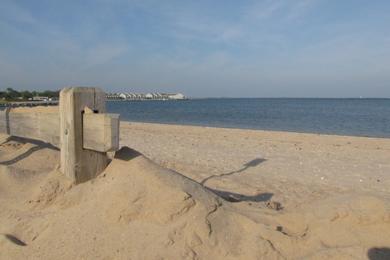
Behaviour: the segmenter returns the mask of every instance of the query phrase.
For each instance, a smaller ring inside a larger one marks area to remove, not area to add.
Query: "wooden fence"
[[[76,183],[84,182],[94,177],[104,170],[108,162],[107,152],[112,151],[116,151],[119,147],[119,114],[105,114],[105,93],[101,90],[97,88],[85,87],[64,88],[60,93],[60,98],[59,107],[52,107],[45,109],[39,107],[18,109],[8,108],[0,112],[0,132],[5,133],[11,136],[15,136],[40,140],[51,144],[60,148],[61,152],[61,171],[73,181]]]

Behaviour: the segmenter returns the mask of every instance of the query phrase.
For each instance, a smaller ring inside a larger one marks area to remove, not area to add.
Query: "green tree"
[[[24,91],[20,92],[21,96],[23,99],[24,100],[28,100],[28,99],[33,97],[33,94],[29,91]]]
[[[6,100],[16,100],[19,96],[20,98],[20,93],[12,88],[8,88],[7,87],[5,96]]]

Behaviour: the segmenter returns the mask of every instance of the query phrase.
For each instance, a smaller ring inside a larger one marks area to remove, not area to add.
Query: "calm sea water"
[[[234,128],[272,130],[330,134],[381,137],[390,137],[390,99],[297,99],[245,98],[236,98],[234,99],[196,99],[184,101],[109,101],[107,107],[109,112],[121,114],[121,120],[131,121],[161,123],[206,126]]]

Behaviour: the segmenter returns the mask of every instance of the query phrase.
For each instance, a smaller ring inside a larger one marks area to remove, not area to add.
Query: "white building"
[[[42,96],[35,96],[31,99],[34,101],[47,101],[50,99],[48,97]]]
[[[143,94],[131,93],[125,92],[127,93],[107,93],[106,95],[107,99],[112,100],[146,100],[144,99],[151,100],[182,100],[187,99],[183,94],[179,93],[175,94],[176,93],[156,93],[158,92]]]
[[[169,94],[168,98],[171,99],[175,100],[179,100],[186,99],[186,98],[183,94],[179,93],[175,94]]]

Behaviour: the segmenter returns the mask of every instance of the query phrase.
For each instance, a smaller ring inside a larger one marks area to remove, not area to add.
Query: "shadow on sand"
[[[272,197],[274,193],[261,193],[254,195],[250,196],[237,193],[213,189],[206,187],[206,188],[225,200],[229,201],[230,202],[240,202],[244,201],[257,202],[265,202],[269,201]]]
[[[244,164],[242,168],[238,170],[218,175],[212,175],[202,180],[200,183],[202,185],[207,189],[214,193],[225,200],[231,202],[240,202],[244,201],[257,202],[265,202],[270,201],[273,195],[273,193],[261,193],[254,195],[249,196],[247,195],[232,192],[220,190],[213,189],[205,186],[204,184],[209,180],[214,178],[218,178],[235,174],[240,173],[248,169],[248,168],[255,167],[262,163],[266,161],[266,159],[262,158],[256,158]]]
[[[248,168],[255,167],[262,163],[266,161],[266,159],[262,158],[256,158],[244,164],[242,168],[238,170],[227,173],[222,174],[218,175],[212,175],[204,179],[199,183],[203,185],[210,179],[217,178],[227,176],[235,174],[240,173],[248,169]]]
[[[245,164],[243,168],[237,171],[231,172],[226,174],[211,176],[206,179],[202,181],[201,185],[203,185],[205,189],[207,189],[220,197],[225,200],[232,202],[250,201],[251,202],[267,202],[272,198],[273,194],[271,193],[260,193],[256,195],[250,196],[245,195],[226,191],[218,190],[207,187],[202,184],[213,177],[217,177],[229,175],[236,173],[242,172],[250,167],[254,167],[265,161],[265,159],[257,158]],[[135,150],[125,146],[115,153],[115,159],[126,161],[129,161],[137,157],[142,155],[141,153]]]
[[[137,157],[142,155],[141,153],[137,151],[126,146],[122,146],[121,149],[116,152],[114,158],[119,160],[128,161],[129,161]]]
[[[389,260],[390,258],[390,248],[384,247],[378,248],[380,247],[370,248],[367,254],[369,259],[372,260]]]
[[[40,141],[27,138],[15,137],[11,137],[7,140],[10,141],[15,141],[21,143],[30,143],[35,145],[36,146],[30,148],[30,149],[14,158],[10,160],[0,162],[1,165],[11,165],[30,156],[31,154],[39,150],[45,149],[45,148],[54,150],[59,151],[59,149],[51,144]]]

